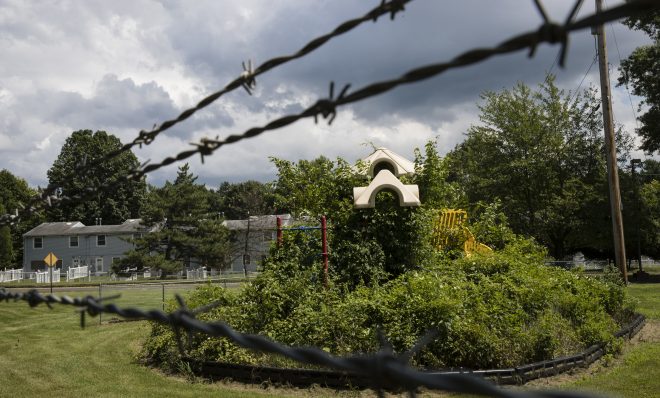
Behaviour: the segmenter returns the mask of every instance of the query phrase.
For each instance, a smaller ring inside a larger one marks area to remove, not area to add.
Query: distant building
[[[222,223],[231,231],[231,245],[229,262],[231,271],[236,272],[244,272],[244,261],[248,272],[252,272],[257,271],[268,254],[271,243],[277,240],[277,217],[281,218],[283,228],[292,225],[293,219],[290,214],[283,214],[281,215],[273,215],[251,216],[247,219],[243,220],[226,220]]]
[[[102,225],[86,226],[79,221],[65,222],[43,223],[23,235],[24,252],[23,261],[23,267],[25,271],[44,270],[46,266],[44,259],[48,253],[52,252],[58,258],[57,267],[66,270],[71,267],[90,266],[90,270],[95,273],[108,272],[112,264],[125,256],[126,252],[134,248],[134,244],[130,240],[137,235],[152,231],[141,224],[139,219],[130,219],[119,225]]]

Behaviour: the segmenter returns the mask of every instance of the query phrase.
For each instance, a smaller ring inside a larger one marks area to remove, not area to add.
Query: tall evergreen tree
[[[221,224],[216,212],[211,211],[209,207],[210,194],[204,185],[196,183],[197,177],[190,172],[189,165],[185,164],[179,168],[176,179],[173,183],[167,181],[162,188],[151,188],[143,210],[143,222],[147,225],[157,227],[157,231],[143,236],[137,243],[138,251],[147,256],[154,251],[163,257],[164,262],[157,267],[169,271],[179,270],[194,260],[201,261],[202,265],[218,268],[224,267],[224,258],[228,248],[228,232]]]

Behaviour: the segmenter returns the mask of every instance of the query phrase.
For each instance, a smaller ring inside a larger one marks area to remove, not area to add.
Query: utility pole
[[[608,177],[609,195],[610,199],[615,255],[615,261],[621,272],[625,285],[628,281],[627,276],[625,249],[622,214],[621,209],[621,198],[619,185],[617,159],[613,125],[610,84],[607,59],[606,41],[604,28],[601,23],[596,29],[597,38],[602,105],[601,107],[603,115]],[[602,0],[595,0],[597,13],[602,13]]]

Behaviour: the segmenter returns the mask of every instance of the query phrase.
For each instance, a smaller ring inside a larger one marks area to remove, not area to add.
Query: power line
[[[635,122],[637,128],[639,128],[639,124],[637,114],[634,107],[633,102],[628,85],[628,81],[627,76],[624,76],[624,87],[625,87]],[[618,43],[615,32],[614,28],[613,23],[609,23],[610,27],[614,41],[616,49],[620,66],[622,62],[622,58],[619,49]],[[607,4],[607,2],[604,3]]]
[[[596,53],[591,63],[580,82],[575,92],[576,97],[578,94],[579,96],[579,91],[583,83],[593,66],[596,62],[598,57]]]

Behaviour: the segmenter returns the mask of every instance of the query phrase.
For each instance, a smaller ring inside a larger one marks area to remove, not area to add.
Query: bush
[[[487,256],[472,256],[451,261],[445,260],[416,271],[410,271],[380,285],[359,284],[351,289],[332,275],[329,289],[323,287],[320,262],[302,269],[296,261],[269,263],[264,272],[235,296],[221,288],[208,286],[194,291],[187,301],[192,308],[218,299],[224,304],[199,317],[205,320],[221,320],[244,332],[261,334],[287,345],[316,346],[337,355],[376,351],[379,347],[378,330],[382,332],[396,352],[404,352],[431,328],[437,331],[436,339],[413,358],[413,364],[423,368],[459,367],[474,368],[508,367],[574,353],[598,342],[608,342],[615,347],[613,336],[618,321],[624,321],[629,313],[622,288],[616,284],[597,280],[579,273],[543,266],[543,253],[530,241],[517,240],[500,252]],[[301,366],[277,357],[253,353],[236,347],[225,340],[201,336],[193,342],[190,355],[199,359],[281,366]],[[155,324],[143,355],[154,363],[172,363],[178,352],[171,330]]]

